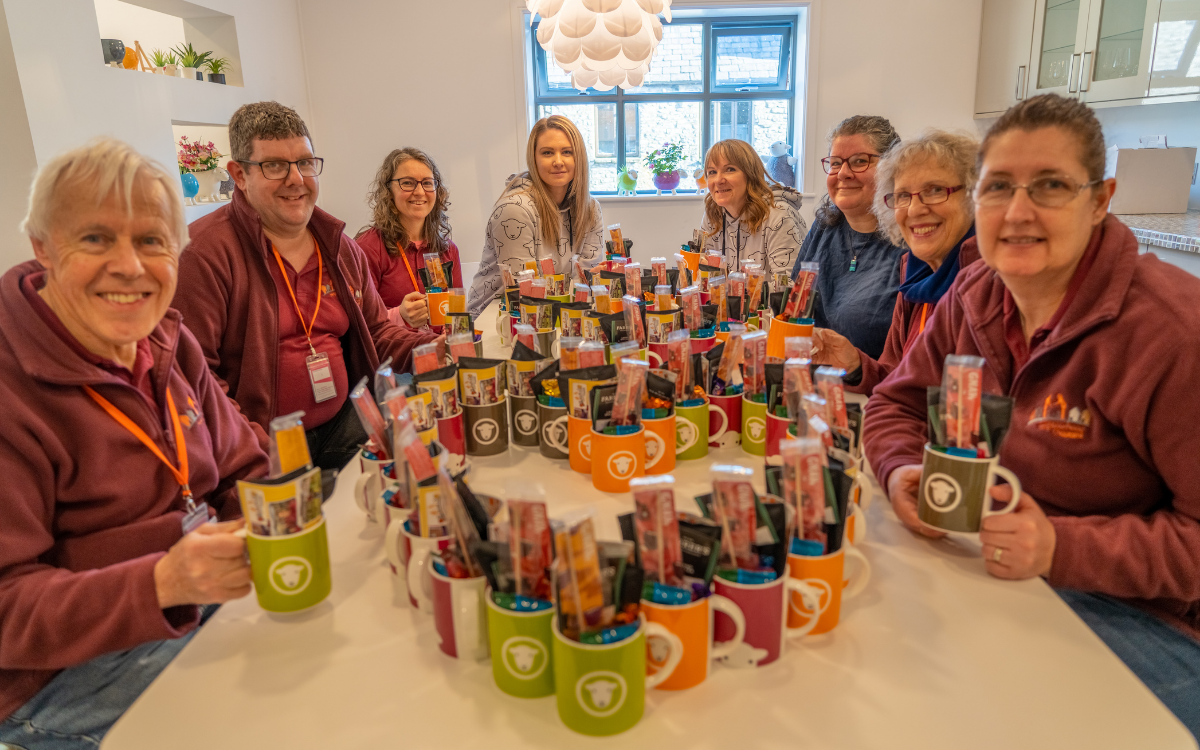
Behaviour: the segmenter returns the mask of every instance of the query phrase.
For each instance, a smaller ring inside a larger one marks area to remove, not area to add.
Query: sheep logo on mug
[[[516,426],[519,433],[523,435],[532,435],[536,433],[537,429],[537,417],[533,412],[526,410],[518,411],[515,417]]]
[[[746,425],[746,431],[752,441],[757,442],[761,440],[765,432],[765,424],[763,420],[757,417],[754,417],[747,420]]]
[[[594,717],[601,718],[613,715],[623,706],[627,696],[627,685],[624,677],[616,672],[608,671],[596,671],[585,674],[577,682],[575,688],[576,700],[584,711]]]
[[[636,467],[636,458],[633,453],[626,451],[618,451],[608,458],[608,464],[609,470],[613,477],[620,479],[624,479],[632,476]]]
[[[440,314],[444,317],[449,311],[449,303],[448,298],[441,301],[439,305],[439,310]]]
[[[287,556],[276,560],[270,567],[268,571],[268,578],[272,587],[279,593],[287,596],[296,595],[304,591],[312,580],[312,571],[311,564],[305,558],[297,556]]]
[[[512,636],[501,645],[502,661],[507,671],[515,678],[521,680],[530,680],[539,676],[545,669],[549,661],[546,648],[539,640],[526,636]]]
[[[963,495],[961,487],[956,479],[941,472],[930,475],[925,484],[925,500],[932,509],[939,512],[946,513],[956,508],[961,503]]]
[[[499,434],[499,429],[496,421],[490,418],[484,418],[476,422],[473,428],[475,436],[481,445],[489,445],[495,441]]]

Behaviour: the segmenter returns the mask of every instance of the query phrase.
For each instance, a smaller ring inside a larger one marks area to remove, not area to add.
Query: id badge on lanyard
[[[209,508],[206,502],[195,503],[189,498],[186,512],[182,519],[182,531],[183,536],[208,523],[215,523],[216,519],[210,517]]]
[[[328,355],[324,353],[316,353],[306,357],[306,364],[316,403],[320,403],[336,397],[337,393]]]

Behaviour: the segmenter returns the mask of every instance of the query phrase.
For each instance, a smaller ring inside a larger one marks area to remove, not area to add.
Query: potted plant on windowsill
[[[208,52],[201,53],[196,51],[190,42],[186,44],[178,46],[172,50],[179,56],[179,62],[183,67],[183,77],[187,79],[196,80],[203,80],[202,75],[197,69],[200,67],[208,60],[212,53]]]
[[[680,143],[664,143],[662,146],[649,153],[643,160],[653,173],[653,182],[660,196],[665,190],[675,195],[681,178],[679,167],[683,160],[683,150]]]
[[[228,58],[212,58],[205,61],[204,68],[209,72],[208,81],[220,84],[226,84],[225,72],[229,69],[230,65]]]

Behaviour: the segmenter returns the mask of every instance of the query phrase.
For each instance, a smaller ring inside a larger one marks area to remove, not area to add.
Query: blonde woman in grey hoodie
[[[589,193],[587,153],[581,134],[571,121],[559,114],[537,121],[531,131],[527,147],[528,172],[510,177],[490,216],[481,264],[470,289],[467,311],[476,316],[503,291],[501,264],[508,265],[516,272],[525,261],[553,258],[557,273],[570,273],[570,259],[577,253],[588,267],[603,259],[603,222],[600,205]]]

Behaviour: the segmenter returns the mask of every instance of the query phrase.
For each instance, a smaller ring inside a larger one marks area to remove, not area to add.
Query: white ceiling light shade
[[[671,22],[670,0],[525,0],[532,17],[540,14],[541,20],[537,34],[538,42],[563,70],[571,73],[574,86],[579,89],[609,90],[616,86],[627,88],[641,86],[662,35],[661,14]]]

